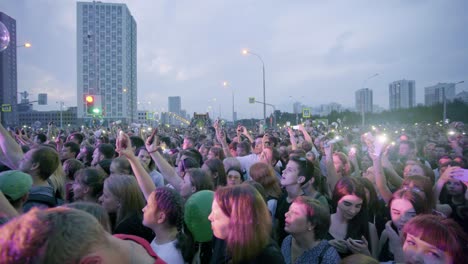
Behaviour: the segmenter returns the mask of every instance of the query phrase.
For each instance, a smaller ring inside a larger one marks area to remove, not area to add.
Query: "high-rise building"
[[[355,103],[356,111],[359,112],[373,112],[373,92],[371,89],[367,88],[363,88],[358,90],[355,92]]]
[[[444,97],[445,95],[446,100],[453,100],[455,97],[455,83],[439,83],[433,86],[425,87],[425,105],[428,106],[435,105],[433,104],[443,103]]]
[[[4,13],[0,11],[0,21],[5,25],[9,32],[10,36],[10,42],[8,47],[4,50],[0,52],[0,93],[1,119],[3,126],[14,126],[18,125],[17,96],[17,61],[16,26],[16,20]]]
[[[403,108],[411,108],[416,106],[416,99],[415,101],[416,96],[415,81],[413,80],[406,80],[404,79],[402,80],[395,81],[389,84],[389,104],[390,110],[393,110]]]
[[[168,111],[175,114],[180,115],[181,111],[181,97],[179,96],[170,96],[172,97],[168,97]]]
[[[137,119],[137,33],[137,26],[135,20],[125,4],[94,2],[77,2],[77,95],[78,119],[88,119],[92,117],[87,114],[85,99],[85,95],[97,95],[101,97],[102,118],[108,121],[120,120],[124,122],[132,122]]]

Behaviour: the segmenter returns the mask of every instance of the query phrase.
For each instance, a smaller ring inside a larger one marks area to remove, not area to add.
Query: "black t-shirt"
[[[137,214],[133,214],[133,215],[125,219],[118,224],[115,228],[113,232],[113,234],[123,234],[134,235],[143,238],[149,242],[151,243],[155,236],[151,229],[146,227],[142,224],[142,218],[141,216]]]

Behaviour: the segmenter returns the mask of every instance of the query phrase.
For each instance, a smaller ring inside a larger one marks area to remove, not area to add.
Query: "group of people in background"
[[[59,130],[50,123],[47,130],[13,130],[0,127],[0,263],[264,263],[455,263],[464,263],[468,246],[468,136],[463,123],[442,124],[386,125],[350,128],[337,123],[313,125],[309,122],[294,128],[251,130],[241,124],[227,126],[215,120],[213,127],[162,127],[158,128],[102,127]]]

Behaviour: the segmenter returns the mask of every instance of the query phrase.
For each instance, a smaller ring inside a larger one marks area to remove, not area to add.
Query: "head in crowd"
[[[72,141],[69,141],[64,144],[61,151],[61,161],[74,158],[73,159],[77,157],[77,156],[80,152],[80,146],[76,143]]]
[[[210,159],[206,160],[202,167],[202,168],[213,180],[215,190],[218,186],[225,186],[227,183],[227,179],[225,169],[223,163],[220,159],[216,158],[212,158],[214,159]]]
[[[187,157],[183,156],[178,165],[177,168],[179,176],[184,177],[185,174],[187,170],[194,168],[200,168],[198,161],[190,157]]]
[[[92,166],[96,166],[99,162],[105,159],[110,159],[114,158],[115,153],[115,149],[113,145],[111,144],[103,143],[96,147],[93,154],[93,159],[91,164]]]
[[[237,155],[237,150],[238,142],[236,141],[232,141],[229,145],[229,150],[232,157],[236,157]]]
[[[80,170],[76,172],[74,182],[72,186],[73,190],[74,198],[75,201],[80,201],[97,202],[99,198],[102,194],[104,181],[104,175],[98,170],[94,168],[86,168]]]
[[[96,203],[92,202],[75,202],[67,204],[64,205],[65,207],[77,209],[88,213],[95,217],[101,225],[106,232],[111,233],[111,228],[109,216],[107,212],[102,206]]]
[[[141,214],[141,211],[145,204],[144,198],[141,192],[136,179],[134,176],[122,175],[112,175],[104,180],[103,194],[99,197],[99,202],[108,213],[112,214],[116,214],[115,226],[127,218],[135,214]]]
[[[210,148],[209,153],[208,151],[207,159],[217,158],[222,161],[223,160],[225,159],[225,155],[222,148],[214,146],[215,147]]]
[[[55,172],[58,167],[60,162],[58,153],[54,149],[49,147],[42,146],[40,147],[34,148],[27,152],[24,156],[19,165],[19,170],[29,174],[34,178],[38,178],[45,181]]]
[[[407,159],[412,158],[416,156],[416,146],[414,142],[406,140],[400,142],[398,151],[398,155],[400,159]]]
[[[227,185],[231,186],[234,185],[241,184],[244,180],[243,174],[241,170],[234,167],[228,170],[226,174],[227,181]]]
[[[253,151],[251,151],[255,154],[259,154],[261,153],[263,149],[263,145],[262,141],[263,139],[263,135],[258,135],[255,139],[253,145]]]
[[[133,175],[133,172],[130,163],[126,157],[118,157],[114,159],[113,159],[110,166],[110,174],[113,175],[119,174],[122,175]]]
[[[434,176],[432,170],[428,167],[422,164],[418,161],[412,160],[408,160],[404,168],[403,173],[404,178],[408,177],[409,176],[419,175],[428,177],[433,183],[434,181]]]
[[[364,190],[366,195],[367,207],[369,211],[369,217],[371,214],[374,215],[377,213],[378,209],[378,198],[377,194],[376,189],[373,184],[369,179],[361,177],[357,177],[356,179],[360,185],[361,184],[364,188]]]
[[[314,167],[312,163],[303,157],[296,157],[294,156],[290,158],[282,175],[280,183],[281,183],[281,186],[286,187],[292,185],[297,185],[302,186],[308,182],[313,176],[314,171]]]
[[[77,132],[73,133],[69,136],[69,137],[67,141],[70,141],[75,143],[79,145],[83,142],[84,138],[84,137],[81,133]]]
[[[292,235],[300,235],[304,234],[311,235],[316,240],[320,240],[325,238],[328,232],[330,225],[330,215],[329,208],[322,205],[319,201],[307,196],[299,196],[294,200],[285,216],[285,231]]]
[[[446,264],[465,263],[466,259],[466,246],[468,242],[466,235],[458,224],[452,219],[434,215],[426,215],[422,214],[411,219],[403,228],[403,250],[406,263],[440,263]]]
[[[352,239],[360,239],[363,234],[369,242],[368,214],[366,197],[364,188],[356,179],[349,177],[342,177],[335,186],[332,196],[332,202],[333,208],[336,208],[336,214],[337,214],[348,223],[347,228],[347,233],[346,237],[350,237]]]
[[[212,145],[211,145],[207,143],[203,143],[205,144],[201,144],[201,145],[198,149],[198,150],[202,156],[204,161],[205,160],[206,160],[210,149]]]
[[[264,248],[269,243],[272,224],[270,214],[263,198],[255,188],[247,184],[238,185],[218,188],[215,193],[215,197],[213,201],[211,213],[208,218],[210,220],[214,236],[225,241],[228,254],[232,257],[233,263],[238,263],[249,260],[256,257]]]
[[[137,136],[130,136],[131,145],[134,151],[135,151],[140,148],[145,146],[145,142],[144,141],[141,137]]]
[[[402,187],[401,185],[400,189],[412,189],[426,200],[431,209],[435,207],[435,200],[432,189],[433,185],[429,178],[428,178],[424,176],[417,175],[413,175],[415,176],[409,176],[403,180]]]
[[[172,188],[166,187],[159,187],[151,193],[147,200],[147,204],[143,209],[143,225],[153,230],[157,237],[159,229],[174,230],[177,234],[176,248],[181,248],[185,238],[182,231],[184,222],[184,201],[180,194]],[[183,249],[181,253],[185,253]]]
[[[338,175],[343,176],[349,176],[351,172],[351,166],[349,161],[346,155],[342,152],[334,152],[333,155],[333,161],[335,169]]]
[[[77,171],[84,168],[84,164],[78,160],[76,159],[67,159],[63,164],[63,168],[65,175],[69,181],[74,181],[74,176]]]
[[[393,194],[391,199],[389,202],[390,213],[393,227],[396,231],[400,232],[405,224],[411,219],[417,215],[430,213],[430,208],[425,199],[415,191],[410,189],[401,189],[394,193]]]
[[[238,159],[234,157],[228,157],[223,160],[223,164],[226,172],[230,169],[233,168],[237,168],[235,169],[241,170],[241,165]]]
[[[196,140],[192,137],[185,137],[183,141],[182,148],[184,150],[191,148],[194,148],[195,146]]]
[[[247,140],[243,140],[238,143],[236,151],[237,156],[240,157],[245,156],[251,153],[251,143]]]
[[[199,151],[193,148],[189,148],[191,149],[184,149],[184,150],[180,152],[180,159],[179,161],[184,159],[188,157],[193,158],[199,164],[198,167],[201,167],[203,164],[203,158]]]
[[[27,201],[29,191],[33,183],[32,179],[30,175],[17,170],[9,170],[0,173],[0,190],[13,207],[21,213],[23,204]]]
[[[45,210],[33,209],[23,215],[8,222],[0,231],[0,263],[9,264],[23,263],[27,264],[38,263],[56,264],[67,263],[154,263],[155,259],[149,255],[144,248],[130,241],[122,240],[107,233],[94,216],[84,211],[65,207],[58,207]]]
[[[46,135],[42,133],[38,133],[34,138],[33,142],[39,145],[40,145],[44,144],[47,140],[47,139]]]
[[[77,157],[77,159],[83,162],[86,166],[90,166],[93,159],[93,153],[95,149],[93,147],[89,146],[82,146],[80,149],[80,151]]]
[[[149,172],[153,171],[155,168],[155,163],[148,152],[145,147],[140,147],[140,148],[136,150],[136,154],[140,162],[145,169]]]
[[[213,180],[204,170],[197,168],[191,168],[193,169],[188,169],[185,173],[183,177],[183,181],[180,192],[181,196],[185,199],[187,199],[194,193],[203,190],[213,190],[214,188]]]
[[[258,163],[253,164],[250,168],[249,174],[253,180],[261,184],[264,188],[268,196],[276,198],[279,198],[281,194],[281,187],[277,177],[274,170],[272,166],[264,163],[256,162]]]
[[[99,170],[104,174],[107,176],[111,175],[110,168],[112,161],[112,159],[104,159],[100,161],[99,162],[95,167],[95,168]]]

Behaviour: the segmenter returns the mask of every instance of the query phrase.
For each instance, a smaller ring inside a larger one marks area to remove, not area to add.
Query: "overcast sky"
[[[424,102],[424,87],[441,82],[468,81],[468,1],[460,0],[447,1],[443,0],[360,1],[270,0],[130,0],[113,2],[126,3],[137,24],[138,97],[141,109],[158,111],[167,110],[167,96],[182,96],[182,108],[190,112],[206,112],[208,106],[212,106],[216,115],[230,119],[232,115],[232,92],[221,84],[227,80],[234,91],[238,118],[263,117],[263,105],[248,103],[248,96],[262,102],[262,76],[260,60],[253,56],[242,56],[241,49],[247,48],[261,55],[266,65],[266,101],[285,111],[292,111],[292,103],[297,100],[311,106],[336,102],[348,107],[354,106],[354,94],[369,76],[379,73],[377,77],[368,80],[365,86],[374,90],[374,104],[388,108],[388,83],[402,79],[416,80],[417,103]],[[32,42],[32,48],[18,50],[18,91],[29,91],[34,99],[38,93],[48,93],[49,106],[35,108],[40,110],[58,109],[57,101],[64,101],[66,106],[76,106],[76,0],[0,0],[0,10],[17,20],[17,44],[26,41]],[[457,91],[468,90],[468,83],[457,85]]]

